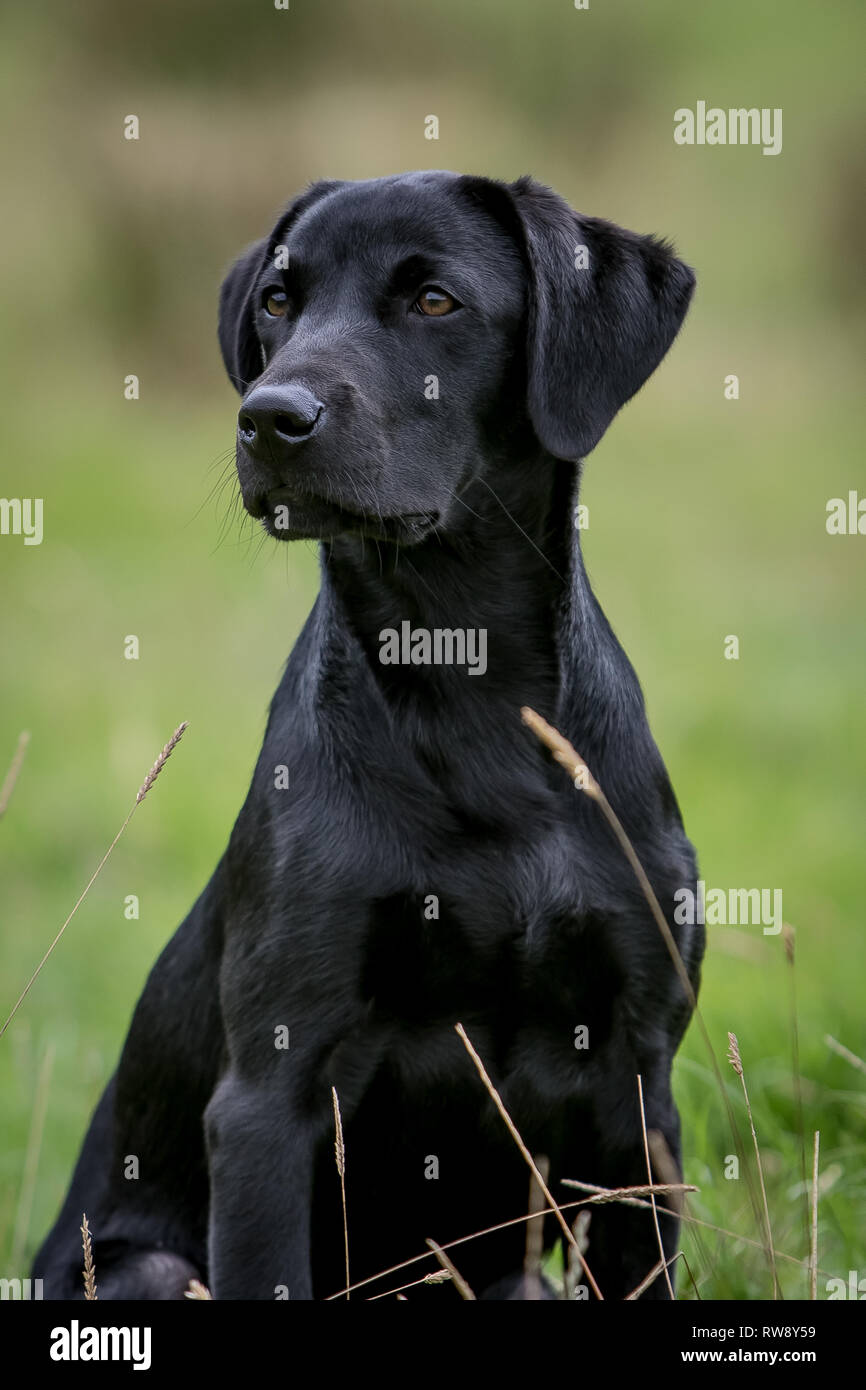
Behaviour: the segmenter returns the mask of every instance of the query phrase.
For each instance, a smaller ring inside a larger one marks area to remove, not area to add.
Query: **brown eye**
[[[427,286],[420,293],[413,306],[418,311],[428,316],[441,316],[452,312],[460,306],[454,298],[439,287],[433,286]]]
[[[275,317],[286,316],[288,305],[288,297],[285,291],[279,288],[270,288],[263,292],[263,303],[267,313]]]

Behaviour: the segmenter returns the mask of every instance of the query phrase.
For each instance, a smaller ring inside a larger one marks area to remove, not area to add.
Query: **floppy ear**
[[[268,259],[272,264],[276,250],[297,217],[325,195],[343,186],[342,180],[318,181],[289,204],[280,217],[270,236],[256,242],[245,250],[228,272],[221,286],[218,325],[218,336],[224,363],[230,379],[242,396],[263,370],[260,345],[255,329],[255,308],[253,292],[260,273]],[[275,278],[281,273],[275,270]]]
[[[596,445],[618,410],[637,392],[668,351],[685,316],[695,284],[693,270],[678,260],[664,242],[629,232],[602,220],[577,214],[552,190],[525,177],[507,186],[520,223],[530,274],[527,339],[528,411],[539,440],[556,458],[582,459]]]
[[[227,373],[234,386],[242,396],[247,387],[262,371],[262,361],[258,339],[254,327],[254,311],[251,298],[253,286],[263,265],[268,245],[268,238],[263,238],[246,249],[233,265],[224,279],[220,293],[218,328],[219,343]]]

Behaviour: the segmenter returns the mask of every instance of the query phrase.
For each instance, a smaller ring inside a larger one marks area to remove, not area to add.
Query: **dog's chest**
[[[400,894],[375,902],[370,911],[359,984],[366,1018],[354,1042],[379,1057],[396,1096],[415,1096],[425,1106],[438,1088],[451,1088],[461,1076],[474,1100],[477,1080],[454,1028],[460,1022],[511,1096],[524,1095],[526,1059],[532,1058],[533,1088],[543,1092],[545,1078],[587,1076],[591,1044],[593,1065],[607,1052],[623,997],[624,978],[606,942],[602,924],[576,907],[550,903],[548,915],[538,910],[530,921],[499,884],[473,899],[456,893]]]
[[[598,941],[594,921],[582,905],[579,887],[564,874],[552,873],[549,859],[540,867],[528,859],[518,863],[486,862],[481,870],[470,862],[456,860],[449,874],[436,873],[427,884],[375,898],[369,905],[361,950],[359,984],[361,997],[376,1016],[422,1026],[444,1020],[471,1016],[515,1022],[531,1011],[556,1007],[562,1001],[572,1011],[581,996],[588,997],[604,963],[605,947]]]
[[[499,893],[486,900],[482,893],[475,902],[441,891],[425,893],[405,892],[378,899],[370,905],[361,959],[360,994],[378,1015],[421,1024],[469,1007],[489,1007],[514,992],[525,963],[525,930],[516,913],[505,911]]]

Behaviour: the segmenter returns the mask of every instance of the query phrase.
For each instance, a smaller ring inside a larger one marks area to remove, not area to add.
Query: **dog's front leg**
[[[303,1118],[283,1085],[246,1081],[229,1071],[219,1083],[204,1115],[211,1185],[208,1239],[211,1293],[215,1299],[312,1299],[310,1232],[314,1157],[316,1138],[312,1117]]]

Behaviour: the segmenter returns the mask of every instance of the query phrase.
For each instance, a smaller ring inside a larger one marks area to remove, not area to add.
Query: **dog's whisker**
[[[516,528],[525,538],[544,562],[565,586],[566,581],[549,559],[514,517],[487,481],[478,474],[477,480],[487,487],[502,510]]]
[[[473,509],[465,501],[457,492],[450,488],[445,488],[454,501],[465,508],[475,518],[483,524],[489,524],[489,519],[484,517]]]

